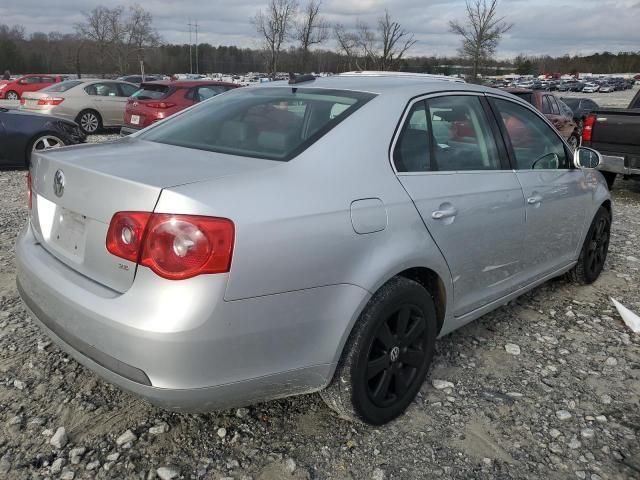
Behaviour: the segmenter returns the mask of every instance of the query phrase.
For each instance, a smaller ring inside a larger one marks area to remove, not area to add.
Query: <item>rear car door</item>
[[[524,250],[533,279],[549,274],[574,260],[579,249],[586,217],[586,207],[590,205],[593,186],[589,183],[583,171],[573,167],[572,154],[557,132],[533,110],[524,105],[505,99],[491,98],[492,105],[497,114],[517,177],[522,187],[526,201],[526,233]]]
[[[503,144],[496,142],[497,129],[488,115],[486,100],[480,96],[455,94],[431,97],[414,101],[405,117],[403,126],[393,146],[393,160],[400,181],[414,202],[429,232],[443,254],[450,268],[454,286],[454,316],[461,316],[509,293],[523,273],[521,258],[525,226],[523,193],[515,173],[509,169]]]

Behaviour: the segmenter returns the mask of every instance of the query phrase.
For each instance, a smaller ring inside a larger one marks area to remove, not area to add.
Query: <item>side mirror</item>
[[[585,147],[580,147],[575,150],[574,155],[574,163],[576,167],[581,168],[595,169],[602,162],[602,158],[601,154],[597,151],[593,149]]]

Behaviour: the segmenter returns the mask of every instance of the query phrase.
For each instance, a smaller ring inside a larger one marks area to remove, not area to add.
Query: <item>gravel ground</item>
[[[26,217],[23,172],[0,172],[0,329],[0,479],[60,478],[65,479],[174,479],[359,479],[468,478],[621,479],[640,478],[640,337],[625,326],[609,300],[611,295],[636,312],[640,312],[640,262],[637,247],[640,236],[640,183],[619,181],[614,188],[615,214],[609,259],[601,278],[591,286],[577,287],[563,280],[554,280],[439,341],[433,368],[418,398],[405,415],[385,427],[375,428],[341,422],[315,394],[205,415],[184,415],[165,412],[106,383],[51,344],[29,318],[18,297],[14,282],[14,240]]]
[[[609,93],[592,93],[570,92],[553,92],[559,97],[589,98],[593,100],[602,108],[627,108],[633,97],[640,88],[640,85],[635,85],[632,89],[621,91],[617,91]]]

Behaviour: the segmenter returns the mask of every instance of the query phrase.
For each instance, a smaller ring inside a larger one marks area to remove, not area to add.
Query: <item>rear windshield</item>
[[[78,80],[70,80],[57,83],[40,91],[58,93],[65,92],[74,87],[83,83],[82,81]]]
[[[138,100],[153,99],[161,99],[166,97],[171,89],[171,87],[164,85],[144,85],[131,96],[140,99]]]
[[[288,161],[303,151],[351,114],[376,96],[371,93],[322,89],[253,87],[238,89],[216,97],[141,134],[141,138],[156,142],[209,151],[273,160]]]
[[[534,103],[533,98],[533,94],[530,92],[519,92],[517,93],[513,93],[517,96],[528,102],[533,105]]]

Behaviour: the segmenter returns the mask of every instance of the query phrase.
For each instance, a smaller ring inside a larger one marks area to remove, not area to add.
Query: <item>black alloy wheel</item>
[[[372,343],[367,359],[367,392],[372,402],[379,407],[388,407],[404,397],[419,371],[425,360],[427,339],[427,331],[424,313],[416,305],[403,305],[386,318],[380,325],[374,335]]]
[[[602,270],[607,256],[610,237],[610,219],[606,216],[600,216],[596,221],[595,227],[591,233],[591,236],[586,253],[586,272],[589,277],[597,278]]]

